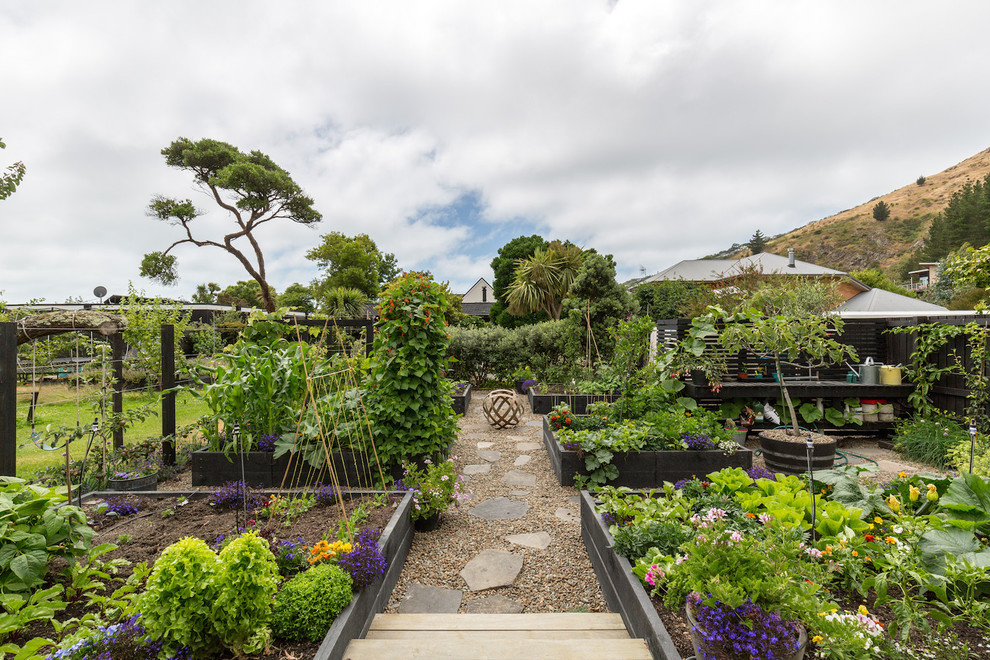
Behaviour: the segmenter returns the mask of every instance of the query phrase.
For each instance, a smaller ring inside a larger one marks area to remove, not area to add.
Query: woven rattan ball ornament
[[[483,402],[483,413],[491,425],[499,429],[503,429],[511,426],[513,427],[519,424],[523,410],[513,391],[505,389],[499,389],[490,392]]]

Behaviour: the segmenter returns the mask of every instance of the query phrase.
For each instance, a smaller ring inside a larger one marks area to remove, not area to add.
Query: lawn
[[[83,386],[77,391],[75,387],[66,383],[46,383],[37,387],[39,394],[35,423],[35,432],[45,435],[46,428],[74,427],[78,424],[87,428],[99,414],[97,408],[97,387]],[[65,459],[62,450],[46,451],[36,446],[31,439],[32,428],[28,418],[29,406],[33,390],[31,385],[17,387],[17,472],[19,477],[29,478],[39,469],[50,465],[63,464]],[[124,436],[124,443],[161,435],[161,426],[159,396],[157,392],[138,391],[125,393],[123,405],[125,412],[152,402],[155,414],[128,427]],[[180,392],[176,399],[176,427],[189,424],[208,413],[207,406],[186,392]],[[70,458],[81,458],[88,440],[88,433],[85,438],[70,444]]]

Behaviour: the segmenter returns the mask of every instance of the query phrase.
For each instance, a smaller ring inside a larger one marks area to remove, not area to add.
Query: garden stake
[[[240,428],[239,423],[235,423],[232,432],[232,436],[239,455],[242,480],[241,478],[242,497],[245,520],[245,527],[247,527],[248,514],[247,511],[247,487],[245,479],[244,456],[243,448],[240,444]],[[235,526],[239,526],[238,515],[235,512]]]
[[[98,431],[99,427],[97,418],[95,417],[90,429],[91,433],[87,446],[82,459],[81,468],[81,482],[85,471],[86,462],[94,439]],[[80,486],[77,490],[77,496],[78,506],[82,507],[82,488],[80,482]]]
[[[807,435],[806,447],[809,473],[809,484],[811,499],[812,524],[811,535],[812,541],[814,538],[816,523],[815,490],[812,465],[812,457],[814,445],[810,431]]]
[[[969,467],[969,471],[971,475],[973,473],[974,463],[975,444],[977,429],[974,421],[971,421],[969,428],[969,433],[971,437],[971,449]]]

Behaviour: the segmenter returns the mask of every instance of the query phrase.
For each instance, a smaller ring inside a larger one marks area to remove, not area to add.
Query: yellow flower
[[[907,476],[905,471],[901,471],[897,473],[899,478],[904,478]]]
[[[859,556],[857,551],[853,550],[851,554],[852,554],[853,557],[857,557]]]
[[[869,616],[869,612],[865,605],[861,604],[858,609],[858,611],[861,615],[865,616]]]
[[[928,484],[928,492],[926,496],[928,500],[933,502],[938,500],[939,496],[935,484]]]
[[[887,503],[891,510],[896,514],[899,510],[901,505],[897,497],[893,495],[890,495],[887,500]]]
[[[887,543],[891,544],[895,544],[898,542],[897,541],[894,537],[888,536],[884,539]]]
[[[818,645],[822,643],[823,639],[824,638],[820,635],[817,635],[813,636],[811,641],[815,644]]]
[[[874,523],[878,524],[878,525],[883,523],[883,519],[881,517],[877,516],[874,519]]]
[[[920,495],[920,491],[917,487],[912,485],[909,489],[909,497],[910,501],[915,502],[919,499]]]

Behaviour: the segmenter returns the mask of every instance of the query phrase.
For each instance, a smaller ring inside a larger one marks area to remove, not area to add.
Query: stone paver
[[[471,475],[489,473],[491,466],[490,464],[473,464],[471,465],[465,465],[462,471],[463,475]]]
[[[542,429],[543,424],[542,420],[532,420],[530,421],[525,422],[526,427],[527,426],[534,427],[541,427]]]
[[[504,537],[511,543],[541,550],[547,548],[553,540],[547,532],[541,531],[540,532],[510,535]]]
[[[580,495],[576,495],[574,496],[569,496],[568,501],[572,504],[574,504],[579,506],[581,501],[581,497]]]
[[[528,440],[529,439],[524,436],[512,435],[507,436],[508,441],[519,442],[523,442]]]
[[[542,445],[540,443],[532,442],[521,442],[516,444],[516,450],[522,452],[539,450]]]
[[[463,433],[462,436],[465,439],[478,439],[485,438],[487,434],[478,432],[480,433]]]
[[[535,487],[537,482],[536,475],[531,473],[520,470],[510,470],[503,476],[503,481],[509,485],[526,488],[530,488]]]
[[[516,467],[520,467],[525,465],[531,460],[531,456],[527,455],[519,455],[515,460],[513,464]]]
[[[527,490],[510,490],[510,495],[514,497],[525,497],[531,494],[531,491]]]
[[[489,462],[497,462],[501,457],[501,453],[495,450],[485,449],[479,449],[476,454],[482,459]]]
[[[398,613],[456,613],[460,607],[463,596],[462,590],[447,589],[414,583],[409,585],[404,600],[399,604]]]
[[[495,443],[491,442],[478,442],[477,444],[477,448],[480,449],[489,449],[493,447]]]
[[[524,556],[500,550],[487,549],[481,552],[460,571],[460,575],[465,581],[471,591],[478,591],[512,585],[522,569]]]
[[[558,508],[555,512],[556,517],[565,521],[580,524],[580,516],[576,513],[569,509],[563,508]]]
[[[521,613],[524,609],[523,605],[504,596],[496,594],[496,595],[475,599],[468,602],[464,607],[464,613],[506,614]]]
[[[473,515],[488,520],[504,520],[517,519],[522,517],[528,512],[530,505],[524,502],[503,497],[483,501],[467,512]]]

